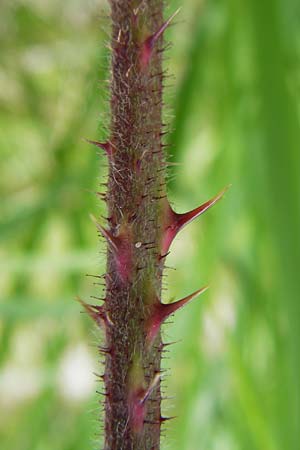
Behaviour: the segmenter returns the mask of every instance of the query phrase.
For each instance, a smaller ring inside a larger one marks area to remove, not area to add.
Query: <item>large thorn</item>
[[[198,207],[188,212],[180,214],[173,211],[173,210],[169,204],[167,204],[166,220],[166,224],[163,235],[161,251],[163,255],[167,253],[172,242],[181,229],[182,229],[188,224],[201,215],[218,202],[223,196],[230,186],[230,185],[225,187],[222,191],[208,201],[204,203]]]
[[[152,54],[154,46],[160,37],[168,27],[174,18],[179,12],[181,8],[178,8],[161,26],[156,32],[147,38],[146,38],[141,47],[140,60],[141,67],[144,69],[148,67]]]
[[[151,346],[161,326],[167,318],[178,310],[183,307],[208,289],[209,286],[205,286],[200,289],[182,299],[172,303],[164,304],[158,301],[152,306],[152,310],[146,324],[147,341]]]

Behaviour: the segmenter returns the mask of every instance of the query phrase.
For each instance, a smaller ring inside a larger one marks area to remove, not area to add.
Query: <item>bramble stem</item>
[[[163,24],[162,0],[150,0],[146,2],[123,0],[111,0],[112,31],[111,127],[107,203],[109,220],[108,255],[106,285],[106,298],[104,309],[106,315],[105,384],[105,450],[141,450],[160,449],[161,406],[160,381],[160,365],[162,345],[159,333],[154,342],[151,346],[146,341],[146,325],[151,307],[160,296],[163,260],[160,256],[162,199],[165,195],[165,165],[161,142],[162,130],[162,73],[161,50],[162,40],[161,35],[150,49],[146,42]]]

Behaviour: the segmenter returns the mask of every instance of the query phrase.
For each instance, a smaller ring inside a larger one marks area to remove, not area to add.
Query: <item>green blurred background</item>
[[[169,369],[165,383],[167,395],[173,398],[164,402],[164,414],[179,416],[167,424],[162,444],[162,450],[299,450],[300,434],[300,155],[299,151],[300,49],[300,6],[297,0],[184,0],[171,0],[166,15],[183,5],[176,25],[168,30],[167,36],[172,42],[165,64],[172,76],[166,91],[166,118],[172,130],[169,136],[173,163],[169,183],[169,195],[178,212],[185,211],[208,199],[230,182],[232,187],[220,204],[180,234],[168,259],[169,271],[166,299],[182,297],[206,283],[211,282],[210,291],[175,317],[174,324],[164,328],[165,339],[180,341],[172,347],[163,365]],[[1,196],[0,235],[1,243],[0,434],[1,450],[77,450],[100,448],[100,409],[94,372],[101,372],[96,346],[100,335],[73,298],[79,295],[86,299],[101,292],[85,274],[102,274],[105,268],[103,250],[88,213],[106,214],[93,194],[106,174],[106,161],[94,153],[81,138],[102,138],[108,119],[105,80],[108,76],[108,51],[104,48],[109,36],[108,8],[102,0],[2,0],[0,7],[0,94]]]

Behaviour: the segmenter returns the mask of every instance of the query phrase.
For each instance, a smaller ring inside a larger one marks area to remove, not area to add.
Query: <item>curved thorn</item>
[[[152,312],[147,322],[146,326],[147,340],[149,344],[152,344],[161,326],[166,319],[172,314],[183,307],[204,292],[210,287],[207,285],[198,290],[182,299],[172,303],[165,304],[158,302],[153,305]]]
[[[198,290],[182,299],[172,303],[166,304],[160,304],[163,306],[164,312],[164,320],[168,317],[173,313],[174,313],[181,308],[206,291],[209,287],[209,285],[206,285]]]
[[[221,191],[215,196],[209,200],[198,207],[186,213],[181,214],[175,213],[176,216],[177,232],[181,230],[181,229],[206,211],[217,203],[224,195],[227,191],[231,185],[228,185]]]
[[[173,210],[169,204],[167,204],[167,219],[165,228],[162,240],[161,248],[162,254],[166,254],[168,251],[171,244],[178,233],[182,229],[191,222],[195,219],[201,215],[218,202],[224,195],[231,185],[228,185],[220,192],[214,197],[209,200],[198,207],[188,212],[184,213],[177,213]]]

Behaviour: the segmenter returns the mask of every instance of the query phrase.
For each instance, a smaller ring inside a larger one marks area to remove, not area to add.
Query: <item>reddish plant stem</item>
[[[174,239],[179,231],[210,208],[221,199],[227,188],[200,206],[186,213],[176,213],[171,207],[166,197],[165,172],[166,167],[161,139],[163,134],[162,115],[162,34],[176,13],[163,23],[162,0],[111,0],[112,33],[111,122],[111,133],[108,142],[88,141],[105,151],[109,162],[108,191],[103,196],[108,208],[108,224],[106,228],[96,222],[97,229],[108,242],[105,303],[101,306],[82,304],[87,312],[105,332],[105,345],[99,349],[105,356],[105,372],[103,376],[105,387],[105,450],[160,450],[160,427],[166,419],[161,416],[160,364],[163,347],[160,331],[162,323],[171,315],[207,289],[202,288],[178,301],[167,305],[161,303],[162,276],[165,258]]]
[[[161,405],[160,382],[159,376],[162,346],[160,334],[156,336],[155,342],[150,346],[146,340],[146,325],[151,307],[161,294],[162,260],[160,256],[162,199],[165,195],[164,160],[161,143],[162,127],[161,111],[162,92],[161,35],[154,44],[149,59],[145,59],[144,42],[159,29],[163,22],[162,0],[149,0],[145,2],[125,0],[111,0],[112,37],[111,126],[107,204],[109,218],[108,255],[106,285],[106,300],[103,308],[107,318],[106,327],[105,372],[104,376],[105,390],[105,450],[141,450],[160,449]]]

